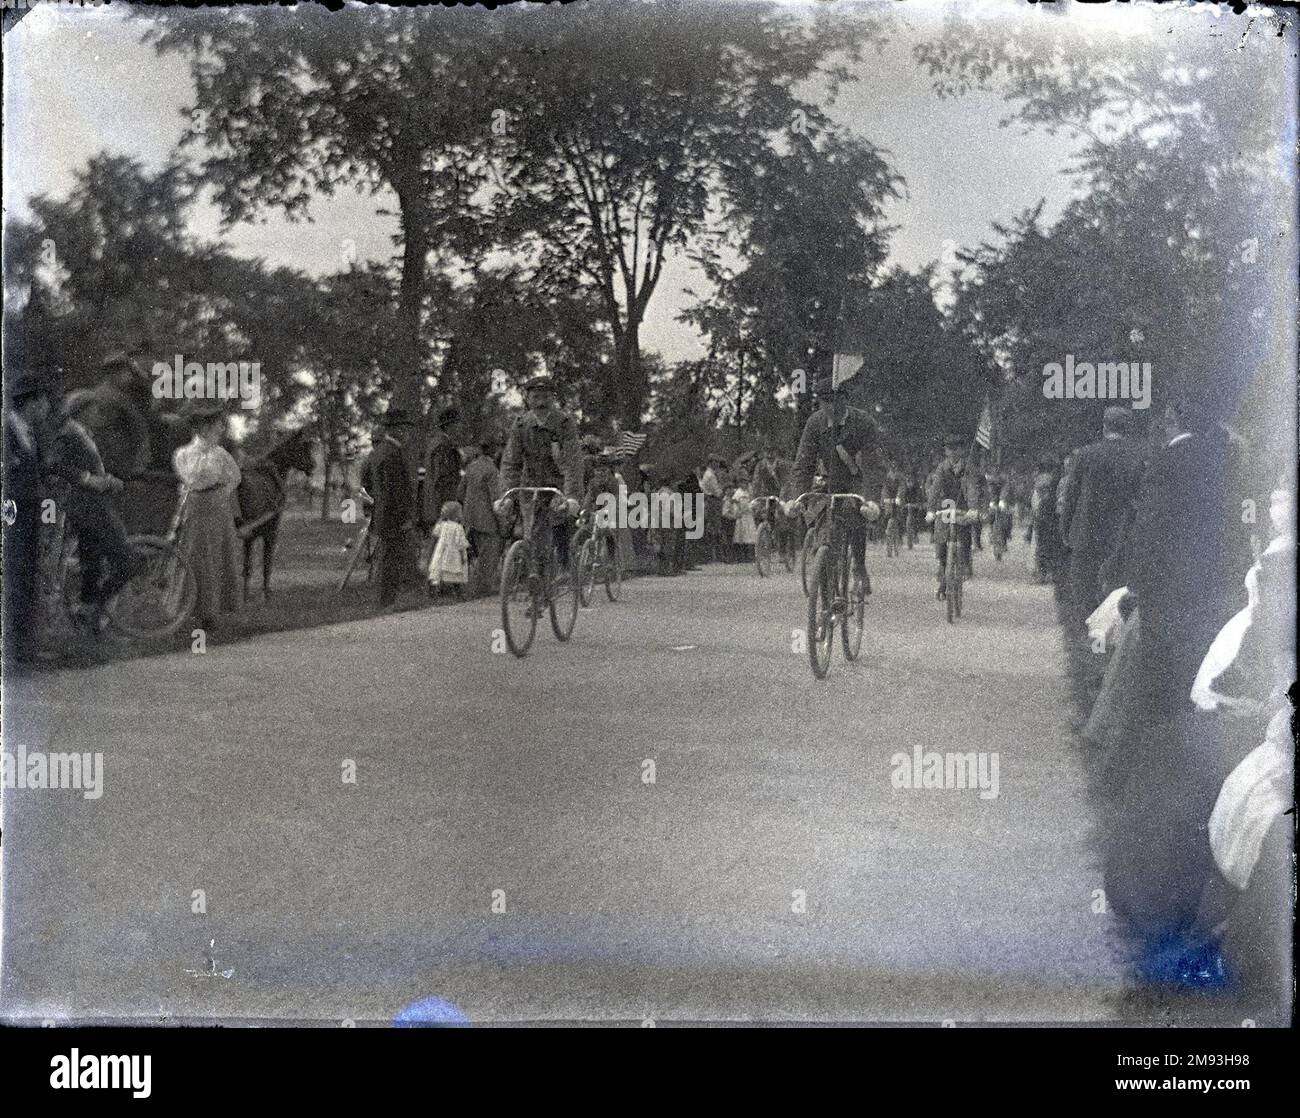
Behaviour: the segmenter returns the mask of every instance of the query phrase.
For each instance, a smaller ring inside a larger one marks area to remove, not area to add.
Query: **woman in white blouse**
[[[239,554],[240,545],[235,526],[234,495],[242,476],[232,456],[219,444],[225,429],[225,411],[218,402],[197,402],[186,411],[194,433],[190,442],[176,450],[173,456],[174,469],[189,493],[183,542],[197,580],[196,616],[201,626],[211,628],[221,614],[235,611],[243,604]]]

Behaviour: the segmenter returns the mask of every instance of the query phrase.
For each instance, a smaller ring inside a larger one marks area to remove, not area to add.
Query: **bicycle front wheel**
[[[593,604],[596,579],[596,542],[588,537],[577,552],[579,573],[578,588],[580,603],[585,608],[590,608]]]
[[[852,568],[851,558],[845,550],[840,577],[842,588],[842,597],[846,604],[841,634],[843,652],[846,660],[851,662],[857,660],[861,652],[865,620],[865,585]]]
[[[173,634],[191,614],[197,598],[197,580],[187,559],[174,544],[160,537],[134,536],[127,539],[138,566],[136,573],[106,605],[107,616],[116,629],[130,637],[140,639],[159,639]]]
[[[816,552],[809,578],[807,633],[807,642],[810,665],[815,679],[825,679],[829,670],[835,630],[833,607],[835,588],[832,584],[832,570],[833,562],[830,548],[824,545]]]
[[[772,561],[772,531],[769,524],[765,523],[759,527],[755,542],[755,564],[760,577],[766,577],[771,573]]]
[[[563,642],[569,639],[575,627],[579,604],[578,575],[575,564],[579,561],[571,555],[569,564],[562,564],[557,547],[552,553],[547,596],[551,625],[556,638]]]
[[[947,622],[952,623],[960,617],[960,602],[962,578],[962,565],[960,559],[960,545],[955,533],[949,538],[945,572],[945,601]]]
[[[803,592],[807,597],[809,593],[809,570],[810,554],[814,539],[814,528],[809,528],[805,535],[800,555],[800,578]]]
[[[783,526],[778,536],[779,542],[779,552],[782,563],[787,573],[792,572],[795,567],[796,559],[792,533],[787,526]]]
[[[602,543],[607,551],[603,560],[605,589],[607,596],[612,603],[620,600],[623,582],[623,572],[617,544],[613,537],[609,537]]]
[[[533,641],[540,612],[540,604],[535,598],[528,571],[530,553],[528,541],[518,540],[511,545],[503,562],[500,586],[500,594],[503,628],[509,650],[518,658],[526,655]]]

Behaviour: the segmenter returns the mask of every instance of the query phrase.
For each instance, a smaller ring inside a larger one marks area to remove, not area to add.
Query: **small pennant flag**
[[[865,358],[861,355],[850,355],[836,353],[833,358],[832,378],[835,388],[849,380],[859,372],[864,363]]]
[[[616,452],[620,455],[629,457],[637,453],[646,443],[648,437],[645,433],[637,434],[622,431],[616,445]]]
[[[978,424],[975,439],[978,445],[987,450],[991,449],[992,439],[992,417],[988,398],[986,397],[981,415]]]

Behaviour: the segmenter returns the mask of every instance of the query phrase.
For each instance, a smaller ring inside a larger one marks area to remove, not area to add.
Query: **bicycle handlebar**
[[[498,500],[504,500],[518,493],[528,493],[532,494],[545,493],[550,493],[564,499],[566,495],[559,489],[552,487],[540,487],[518,486],[512,488],[501,494]]]
[[[869,499],[860,494],[852,493],[830,493],[818,491],[810,491],[799,496],[791,503],[800,504],[810,497],[829,498],[832,502],[837,499],[854,499],[863,504],[867,503]]]

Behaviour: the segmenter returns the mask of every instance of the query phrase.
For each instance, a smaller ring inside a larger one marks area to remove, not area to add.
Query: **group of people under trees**
[[[74,623],[96,637],[107,627],[107,603],[141,570],[142,560],[129,543],[129,527],[138,527],[141,501],[125,499],[128,485],[161,484],[165,518],[174,510],[178,489],[185,491],[185,522],[179,542],[195,578],[194,621],[208,631],[242,606],[244,575],[238,531],[240,468],[225,444],[228,411],[223,401],[192,399],[162,421],[153,408],[142,412],[134,399],[146,378],[128,355],[115,352],[103,363],[104,379],[94,388],[63,392],[63,382],[55,370],[20,370],[7,380],[4,414],[5,516],[5,647],[14,665],[55,660],[58,653],[47,646],[46,617],[41,605],[43,540],[61,512],[77,544],[78,585],[72,589],[70,614]],[[164,455],[165,469],[154,469],[155,453]]]

